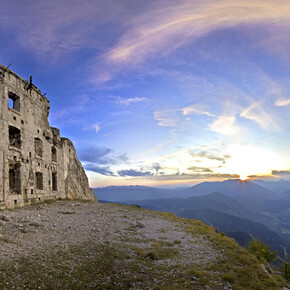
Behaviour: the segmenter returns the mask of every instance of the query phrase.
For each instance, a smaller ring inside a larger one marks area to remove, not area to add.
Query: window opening
[[[35,138],[35,143],[34,141],[35,148],[35,152],[37,156],[42,157],[43,153],[42,142],[39,138]]]
[[[20,168],[20,164],[9,164],[9,188],[12,193],[17,194],[21,194],[21,177]]]
[[[11,108],[17,111],[20,111],[20,99],[16,94],[9,92],[8,97],[8,104],[9,108]]]
[[[9,126],[9,145],[12,146],[13,146],[20,149],[21,147],[21,137],[20,130],[18,128],[11,126]]]
[[[36,189],[44,190],[43,189],[43,173],[39,172],[36,172],[35,176],[36,182]]]
[[[55,147],[54,146],[51,148],[52,160],[53,162],[57,162],[57,151]]]
[[[52,174],[52,189],[53,191],[57,191],[57,174],[58,173],[54,172]]]

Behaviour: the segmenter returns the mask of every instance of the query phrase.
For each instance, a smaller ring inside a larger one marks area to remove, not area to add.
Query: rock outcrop
[[[72,142],[66,138],[61,138],[60,131],[56,128],[50,127],[48,120],[50,108],[49,101],[33,83],[31,77],[29,82],[23,79],[10,70],[0,65],[0,130],[1,134],[0,145],[0,208],[12,208],[50,199],[64,198],[77,199],[86,199],[93,200],[97,198],[89,187],[87,177],[82,166],[77,157],[75,149]]]

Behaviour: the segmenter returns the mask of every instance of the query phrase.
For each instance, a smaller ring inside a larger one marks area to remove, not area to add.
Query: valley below
[[[106,202],[116,202],[127,204],[137,205],[147,209],[158,211],[173,213],[180,217],[196,219],[200,220],[233,238],[242,246],[247,246],[250,241],[254,238],[261,240],[278,253],[281,260],[290,255],[290,197],[289,193],[290,181],[282,180],[273,182],[257,181],[244,181],[236,179],[231,179],[221,182],[204,182],[191,187],[184,188],[168,189],[155,188],[140,186],[133,186],[97,188],[95,192],[98,196],[100,200],[106,200]]]

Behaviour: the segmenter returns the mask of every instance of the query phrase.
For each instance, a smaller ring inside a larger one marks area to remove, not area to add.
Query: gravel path
[[[148,248],[148,241],[153,242],[159,242],[164,245],[169,244],[173,244],[172,248],[178,248],[179,254],[174,261],[174,263],[204,263],[208,259],[212,261],[219,255],[202,236],[193,237],[191,233],[186,233],[179,223],[172,222],[165,218],[163,219],[158,215],[143,210],[118,206],[112,204],[86,203],[68,201],[58,201],[52,204],[43,204],[34,206],[30,206],[12,211],[7,210],[0,212],[0,239],[6,243],[0,243],[0,260],[11,260],[20,255],[26,256],[31,254],[31,252],[46,251],[56,246],[64,248],[68,248],[86,241],[92,239],[100,243],[123,243],[124,239],[133,246]],[[169,262],[173,263],[173,259]]]

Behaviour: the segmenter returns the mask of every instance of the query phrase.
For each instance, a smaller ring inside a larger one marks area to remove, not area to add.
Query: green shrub
[[[282,266],[283,277],[287,280],[290,281],[290,262],[285,261]]]
[[[250,242],[248,246],[248,248],[249,252],[255,255],[258,259],[262,261],[265,260],[270,263],[271,262],[277,259],[277,252],[272,250],[271,249],[271,248],[261,241],[257,239],[253,238]]]

